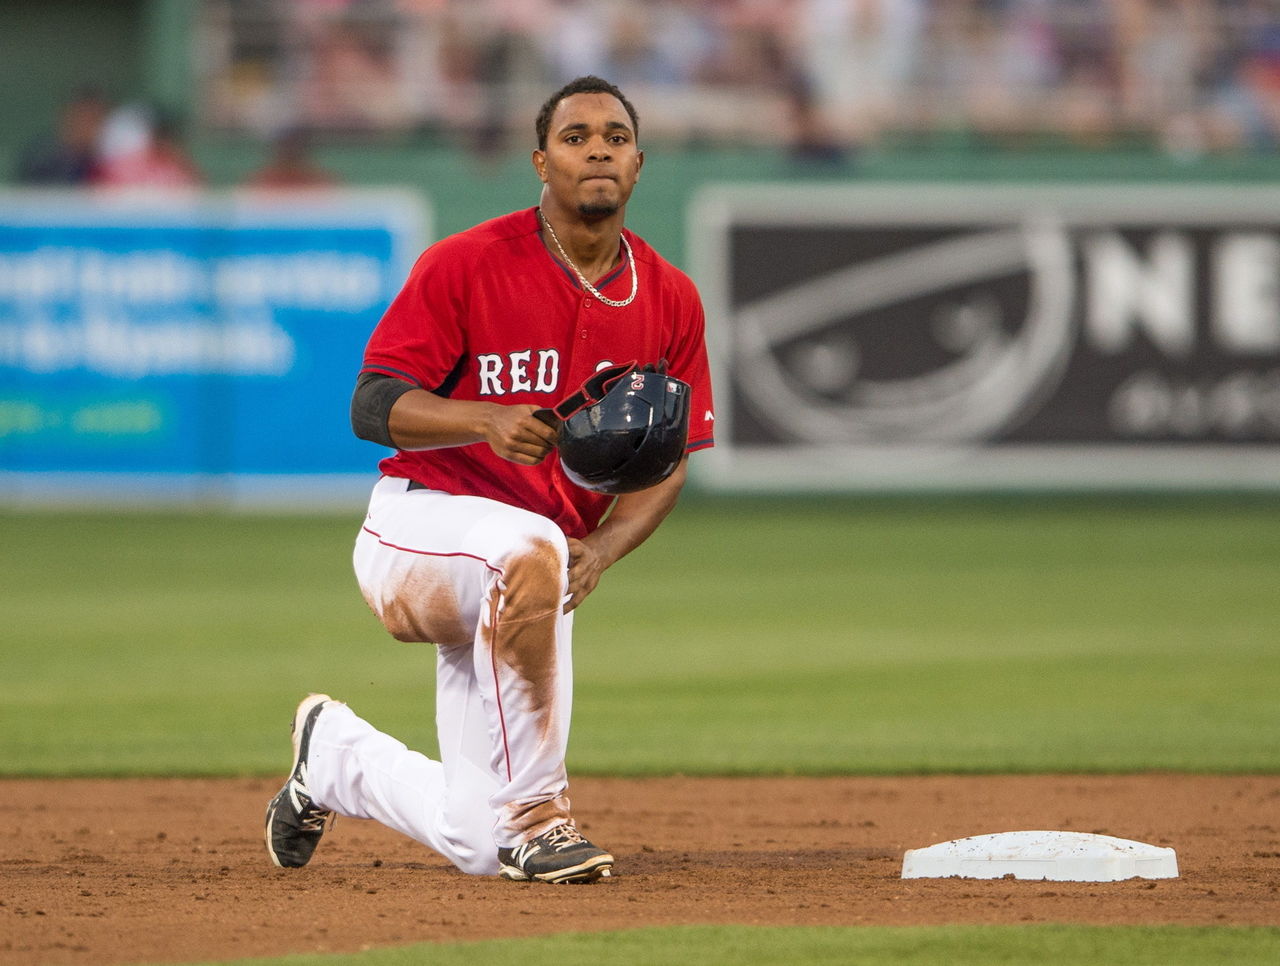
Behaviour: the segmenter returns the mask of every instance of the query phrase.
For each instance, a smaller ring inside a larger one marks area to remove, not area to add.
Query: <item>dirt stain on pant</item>
[[[552,799],[542,799],[531,801],[518,800],[503,806],[502,822],[504,826],[521,836],[524,841],[534,838],[570,820],[570,800],[566,795],[562,794]]]
[[[556,739],[559,716],[557,708],[558,690],[557,634],[567,579],[567,558],[561,546],[551,540],[535,539],[503,559],[500,577],[494,573],[485,618],[481,623],[478,645],[486,648],[508,685],[513,683],[523,700],[517,702],[519,715],[528,722],[542,747]],[[399,641],[434,643],[438,645],[468,645],[476,641],[477,628],[463,617],[450,571],[420,565],[406,569],[399,583],[391,583],[379,599],[367,599],[389,633]],[[563,793],[557,796],[520,799],[502,806],[502,824],[520,836],[531,839],[570,819],[569,800]]]
[[[406,570],[401,582],[386,592],[380,601],[368,601],[389,633],[398,641],[432,643],[439,645],[467,644],[474,639],[474,627],[463,620],[457,597],[448,575],[438,574],[420,566]]]
[[[531,541],[528,550],[511,556],[504,566],[499,598],[495,600],[489,631],[493,636],[491,643],[496,663],[512,670],[523,682],[528,701],[527,712],[541,716],[543,731],[550,726],[557,691],[556,668],[556,625],[561,611],[566,575],[566,560],[555,544],[544,540]]]

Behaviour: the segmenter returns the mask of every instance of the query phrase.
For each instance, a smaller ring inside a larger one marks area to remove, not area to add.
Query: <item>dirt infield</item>
[[[424,848],[372,823],[339,818],[307,869],[284,871],[270,865],[261,838],[262,810],[279,783],[259,780],[0,780],[0,961],[13,966],[191,961],[578,930],[695,923],[792,924],[1089,923],[1280,924],[1280,777],[1140,775],[785,779],[579,779],[571,790],[584,830],[619,858],[615,877],[593,886],[528,885],[463,876]],[[1176,880],[1093,883],[899,879],[903,850],[966,835],[1031,828],[1100,832],[1176,848],[1182,876]]]

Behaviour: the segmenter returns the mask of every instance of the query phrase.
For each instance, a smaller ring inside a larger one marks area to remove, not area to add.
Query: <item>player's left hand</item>
[[[589,544],[575,538],[568,538],[569,562],[568,572],[569,576],[568,589],[570,597],[564,608],[565,613],[572,611],[595,589],[606,566],[604,559]]]

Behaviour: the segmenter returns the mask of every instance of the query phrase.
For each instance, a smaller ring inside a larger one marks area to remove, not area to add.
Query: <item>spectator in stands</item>
[[[1224,149],[1250,148],[1254,150],[1271,151],[1280,145],[1280,26],[1266,25],[1253,31],[1217,97],[1212,121],[1215,146]]]
[[[583,0],[553,0],[547,23],[548,28],[540,39],[553,76],[557,81],[585,75],[608,75],[612,67],[608,60],[615,11],[612,6]]]
[[[360,16],[360,8],[352,7],[348,15],[320,25],[307,47],[299,92],[300,115],[310,124],[336,130],[356,132],[402,129],[409,121],[407,100],[397,72],[395,22]]]
[[[245,182],[246,186],[256,189],[276,191],[282,190],[321,189],[334,187],[340,181],[335,175],[318,165],[311,157],[311,141],[306,131],[300,128],[291,128],[282,132],[273,140],[271,153],[265,164],[249,175]]]
[[[1204,82],[1212,61],[1214,41],[1213,5],[1197,0],[1116,0],[1113,8],[1118,71],[1118,92],[1121,121],[1127,131],[1146,132],[1170,154],[1184,158],[1194,158],[1205,151],[1205,132],[1198,89]]]
[[[856,145],[875,140],[888,125],[900,118],[915,69],[926,12],[923,0],[804,0],[796,10],[796,28],[799,62],[805,66],[814,108],[837,137]]]
[[[788,147],[788,156],[792,161],[803,165],[824,166],[842,164],[853,152],[853,148],[836,136],[822,116],[804,79],[798,78],[789,86],[787,101],[791,131]]]
[[[128,146],[104,159],[94,180],[95,185],[105,187],[149,187],[165,189],[182,189],[200,187],[205,179],[183,143],[181,126],[173,115],[162,111],[151,115],[149,126],[141,130],[136,144]]]
[[[56,131],[29,144],[22,152],[16,174],[17,181],[27,185],[69,186],[89,184],[95,176],[98,165],[98,141],[109,107],[107,100],[95,87],[84,87],[76,92],[60,110]]]

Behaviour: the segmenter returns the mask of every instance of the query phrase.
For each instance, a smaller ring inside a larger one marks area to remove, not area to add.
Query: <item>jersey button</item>
[[[585,331],[581,331],[580,336],[581,339],[585,340],[589,337],[588,336],[587,332],[584,330]]]
[[[593,304],[593,300],[589,297],[584,299],[584,307],[591,307]]]

